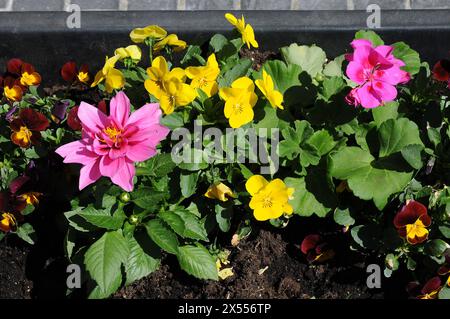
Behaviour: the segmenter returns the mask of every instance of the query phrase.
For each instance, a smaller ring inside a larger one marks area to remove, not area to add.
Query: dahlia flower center
[[[115,127],[108,127],[103,130],[103,131],[115,145],[121,142],[121,136],[123,132],[119,129]]]

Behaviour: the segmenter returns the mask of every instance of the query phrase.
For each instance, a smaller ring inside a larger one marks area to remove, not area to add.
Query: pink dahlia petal
[[[162,125],[157,124],[152,126],[147,129],[140,131],[139,132],[139,133],[132,136],[128,138],[128,141],[133,144],[139,143],[140,142],[147,143],[154,147],[161,142],[161,140],[165,139],[168,134],[170,131],[168,128]]]
[[[78,112],[78,116],[82,124],[84,129],[89,131],[92,133],[96,133],[102,130],[109,125],[109,121],[108,117],[97,108],[91,105],[84,102],[81,102]]]
[[[80,172],[79,189],[81,190],[85,188],[87,186],[93,183],[99,179],[102,176],[99,169],[99,160],[95,160],[86,164],[81,168]]]
[[[133,190],[133,179],[135,175],[135,168],[133,162],[124,159],[124,158],[120,158],[120,166],[116,174],[111,178],[112,182],[119,186],[126,191],[129,192]]]
[[[156,155],[156,149],[149,144],[143,143],[138,143],[134,145],[129,145],[126,156],[130,160],[134,162],[141,162],[146,160]]]
[[[159,124],[162,113],[158,103],[153,103],[151,104],[147,104],[143,106],[131,114],[127,122],[127,126],[135,126],[142,130],[147,128],[155,124]]]
[[[76,141],[62,146],[56,150],[56,153],[64,158],[64,163],[79,163],[84,165],[96,159],[99,156],[87,149],[87,143],[84,139],[79,141]]]
[[[110,118],[114,119],[115,123],[117,123],[120,128],[126,127],[125,126],[127,121],[128,121],[130,110],[130,101],[129,99],[124,92],[118,92],[115,97],[113,97],[110,103]]]
[[[107,155],[102,157],[99,165],[100,171],[103,176],[112,177],[116,174],[121,167],[123,159],[123,158],[112,159]]]

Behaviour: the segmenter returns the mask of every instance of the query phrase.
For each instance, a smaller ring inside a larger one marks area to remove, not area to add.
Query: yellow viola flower
[[[164,90],[163,85],[164,81],[169,81],[172,77],[184,82],[186,79],[185,71],[180,68],[175,68],[169,71],[168,63],[163,56],[157,56],[153,61],[151,67],[147,68],[147,73],[149,77],[144,83],[146,90],[156,98],[159,100]]]
[[[14,215],[10,213],[5,212],[1,214],[0,219],[0,230],[6,233],[7,233],[11,231],[16,231],[17,221]]]
[[[215,95],[218,91],[218,87],[217,78],[220,72],[219,66],[217,62],[215,54],[214,53],[209,56],[207,61],[206,66],[190,67],[186,68],[186,74],[188,78],[192,79],[191,86],[195,89],[200,89],[209,97]]]
[[[270,103],[273,108],[277,108],[284,109],[283,104],[282,106],[283,100],[283,96],[279,91],[275,90],[274,83],[272,78],[264,69],[263,71],[263,77],[264,78],[255,80],[256,85],[264,95]]]
[[[148,38],[155,39],[153,40],[158,40],[162,39],[167,36],[167,31],[160,27],[156,25],[149,25],[149,26],[142,28],[138,28],[134,29],[131,31],[130,36],[131,40],[135,43],[142,43]]]
[[[249,205],[251,209],[253,209],[254,216],[256,220],[261,221],[278,218],[284,214],[289,215],[293,213],[293,208],[288,202],[292,197],[294,190],[293,188],[288,188],[281,179],[276,179],[269,182],[261,175],[253,175],[246,183],[246,188],[252,197]]]
[[[249,24],[245,24],[244,16],[242,15],[241,19],[237,19],[234,15],[230,13],[226,13],[225,18],[234,26],[242,36],[242,39],[249,49],[252,45],[255,49],[256,48],[260,47],[255,39],[254,31],[251,25]]]
[[[20,86],[16,85],[11,86],[13,87],[8,86],[4,86],[4,96],[10,101],[14,102],[22,100],[23,92]]]
[[[20,196],[21,199],[26,202],[27,205],[31,205],[35,206],[39,204],[39,197],[40,197],[44,194],[37,192],[28,192],[21,195]]]
[[[155,44],[153,48],[154,51],[157,52],[163,49],[167,46],[173,47],[173,51],[178,52],[183,50],[187,47],[187,43],[184,41],[177,38],[179,37],[175,34],[171,34],[166,37],[160,41]]]
[[[130,45],[130,46],[118,48],[115,51],[115,55],[120,55],[120,60],[122,60],[126,58],[130,58],[135,61],[140,61],[142,56],[142,52],[140,48],[136,45]]]
[[[171,77],[163,82],[163,89],[159,99],[161,108],[166,115],[173,113],[174,110],[179,107],[185,106],[192,102],[196,97],[196,93],[194,89],[189,85],[184,83],[179,79],[175,77]]]
[[[252,121],[254,117],[253,107],[254,107],[257,101],[257,96],[254,92],[254,84],[252,80],[247,77],[241,77],[234,81],[230,88],[223,88],[219,90],[219,95],[225,102],[224,113],[226,118],[229,119],[229,123],[232,128],[238,128]]]
[[[115,65],[120,58],[120,55],[116,55],[110,58],[106,58],[105,66],[96,74],[94,81],[90,87],[94,87],[105,80],[105,89],[108,93],[112,93],[114,89],[118,90],[123,88],[125,84],[125,79],[123,73],[119,70],[115,68]]]
[[[235,197],[234,193],[233,192],[229,187],[222,183],[217,183],[210,186],[204,196],[211,199],[217,199],[223,202],[227,202],[230,197]]]

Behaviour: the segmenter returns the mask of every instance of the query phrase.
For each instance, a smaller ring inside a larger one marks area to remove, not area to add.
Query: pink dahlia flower
[[[130,102],[125,93],[119,92],[111,101],[109,117],[92,105],[82,102],[79,107],[78,114],[82,127],[82,139],[62,146],[55,151],[64,158],[64,163],[78,163],[83,165],[80,174],[79,186],[80,190],[93,183],[102,176],[109,177],[116,184],[126,191],[132,191],[135,172],[134,162],[142,162],[156,155],[156,146],[169,134],[169,129],[160,124],[161,112],[158,104],[147,104],[130,115]]]
[[[349,104],[356,105],[360,105],[365,108],[374,108],[395,99],[397,95],[396,85],[405,83],[409,81],[410,77],[409,73],[400,68],[406,64],[401,60],[395,58],[392,52],[394,47],[385,45],[374,47],[370,41],[363,39],[353,40],[351,44],[354,49],[354,53],[346,55],[346,59],[350,62],[347,67],[346,72],[347,76],[359,86],[352,90],[346,100]]]

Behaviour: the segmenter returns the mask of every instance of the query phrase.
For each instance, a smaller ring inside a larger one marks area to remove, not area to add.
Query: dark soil
[[[249,58],[253,63],[252,67],[257,71],[259,71],[265,61],[270,60],[277,58],[277,54],[275,52],[271,51],[266,51],[262,52],[258,50],[251,50],[246,48],[242,48],[240,52],[241,57],[244,58]]]
[[[203,282],[187,276],[179,270],[176,260],[169,256],[163,260],[162,266],[158,271],[118,292],[114,297],[131,299],[140,298],[222,298],[226,299],[243,298],[302,298],[341,299],[382,298],[383,294],[380,290],[372,291],[367,288],[366,283],[365,263],[354,259],[351,255],[340,256],[349,263],[339,265],[340,260],[334,260],[329,263],[315,265],[311,265],[306,262],[297,244],[289,243],[280,233],[262,229],[252,238],[240,243],[238,247],[232,249],[232,253],[229,259],[235,275],[220,282],[209,281]],[[261,275],[260,270],[268,267]]]
[[[0,299],[31,299],[31,291],[33,287],[33,283],[28,279],[26,277],[25,272],[28,249],[23,247],[18,247],[14,245],[7,245],[4,240],[0,244]]]

